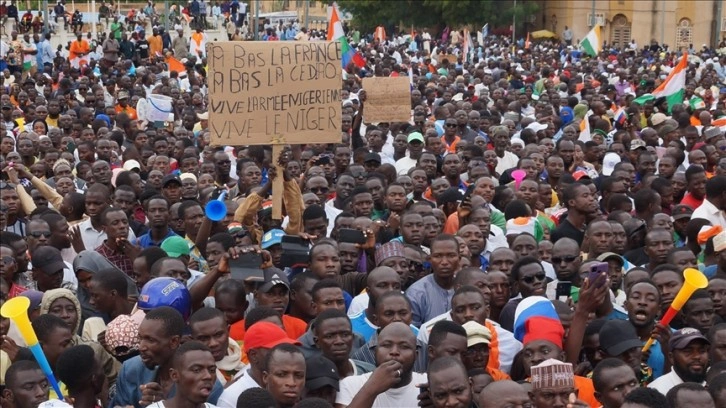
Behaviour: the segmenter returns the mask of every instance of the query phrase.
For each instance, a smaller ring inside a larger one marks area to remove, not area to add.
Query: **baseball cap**
[[[630,150],[633,151],[638,149],[639,148],[643,148],[645,149],[647,147],[645,141],[644,141],[640,139],[632,139],[630,143]]]
[[[722,231],[713,237],[713,240],[714,252],[719,253],[726,249],[726,231]]]
[[[189,179],[189,180],[193,180],[196,184],[197,180],[197,177],[192,173],[182,173],[179,177],[179,178],[181,181]]]
[[[335,365],[332,361],[321,355],[306,359],[306,373],[305,386],[307,390],[316,390],[326,386],[332,386],[337,391],[339,391],[339,384],[340,378]]]
[[[643,343],[638,336],[633,325],[629,321],[623,320],[608,320],[599,331],[600,344],[601,348],[607,352],[609,356],[615,357],[620,355],[626,351],[636,347],[642,347]]]
[[[119,91],[117,99],[121,100],[122,99],[128,99],[129,97],[129,92],[124,90],[120,91]]]
[[[710,345],[710,343],[706,337],[698,330],[694,328],[687,327],[676,331],[672,333],[669,343],[669,350],[678,350],[682,349],[686,347],[692,342],[698,340],[702,341]]]
[[[164,240],[161,245],[161,249],[165,251],[170,257],[177,258],[183,255],[189,255],[190,251],[188,243],[185,239],[179,236],[172,236]]]
[[[658,133],[660,137],[662,137],[669,133],[674,131],[678,128],[677,125],[675,125],[671,123],[666,123],[661,128]]]
[[[259,290],[265,293],[269,292],[274,286],[279,285],[283,285],[289,290],[289,282],[285,273],[277,268],[271,267],[263,270],[263,283],[260,285]]]
[[[28,313],[33,311],[40,307],[42,300],[43,294],[44,293],[36,290],[27,290],[18,295],[30,299],[30,305],[28,309]]]
[[[582,170],[577,170],[579,171],[575,171],[572,175],[575,180],[578,181],[583,178],[587,178],[589,179],[590,177],[586,171]]]
[[[617,153],[613,152],[610,152],[604,155],[603,162],[602,173],[606,176],[610,176],[614,170],[614,168],[618,163],[622,161],[621,157]]]
[[[473,321],[469,321],[462,326],[465,330],[467,334],[467,347],[471,347],[478,344],[490,344],[491,336],[491,331],[486,327],[477,322]]]
[[[34,251],[31,258],[33,268],[39,269],[46,274],[50,275],[62,270],[66,267],[60,252],[57,248],[49,246],[41,246]]]
[[[140,170],[140,164],[138,161],[134,160],[129,160],[125,162],[123,166],[123,170],[129,171],[136,170]]]
[[[673,220],[677,220],[685,218],[691,218],[693,214],[693,209],[686,205],[679,204],[675,206],[672,210],[671,215]]]
[[[535,133],[539,131],[546,130],[548,126],[546,124],[542,124],[538,122],[532,122],[525,128],[533,130]]]
[[[205,113],[198,113],[197,116],[200,120],[208,120],[209,118],[209,113],[207,112],[203,112]]]
[[[377,153],[367,153],[364,158],[364,163],[367,162],[372,161],[376,162],[380,164],[381,162],[381,158],[379,154]]]
[[[281,244],[281,240],[285,233],[283,230],[277,229],[273,229],[264,234],[261,245],[261,249],[267,249],[275,245]]]
[[[424,143],[424,139],[422,134],[419,132],[412,132],[412,133],[408,135],[407,140],[408,143],[411,143],[413,141],[418,141],[422,143]]]
[[[180,186],[182,185],[181,181],[178,176],[177,176],[173,174],[168,174],[163,178],[162,183],[162,188],[166,187],[169,184],[175,182]]]
[[[651,121],[652,126],[657,126],[664,122],[667,118],[665,114],[659,112],[652,115],[650,119]]]
[[[615,253],[611,252],[605,252],[598,256],[597,259],[600,262],[605,262],[611,259],[613,259],[619,262],[622,268],[623,265],[624,267],[624,259],[619,255]]]
[[[259,348],[272,348],[277,345],[284,343],[296,345],[301,345],[298,341],[291,339],[281,327],[273,323],[264,321],[259,321],[261,322],[254,323],[246,332],[244,336],[244,343],[243,347],[246,354],[249,354],[249,350]]]

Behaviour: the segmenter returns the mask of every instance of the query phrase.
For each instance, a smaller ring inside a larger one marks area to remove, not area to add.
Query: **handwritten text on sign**
[[[336,142],[341,141],[341,50],[338,42],[217,42],[207,45],[209,101],[211,141],[213,145],[239,145],[268,144],[281,136],[287,143]]]

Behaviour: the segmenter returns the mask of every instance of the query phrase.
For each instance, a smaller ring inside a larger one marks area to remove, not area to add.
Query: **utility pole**
[[[305,0],[304,20],[304,27],[308,29],[309,25],[309,12],[310,0]]]
[[[516,43],[516,18],[517,0],[514,0],[513,11],[512,33],[512,46],[514,47]]]
[[[170,11],[169,2],[170,1],[166,0],[164,1],[165,15],[165,30],[168,34],[170,27],[170,22],[169,24],[170,15]]]
[[[260,2],[259,0],[255,0],[255,17],[254,24],[250,24],[251,29],[255,30],[254,31],[254,37],[257,42],[259,39],[259,30],[258,26],[259,22],[259,14]]]
[[[665,27],[666,1],[662,0],[662,4],[661,23],[661,40],[660,42],[661,46],[664,46],[665,40]]]

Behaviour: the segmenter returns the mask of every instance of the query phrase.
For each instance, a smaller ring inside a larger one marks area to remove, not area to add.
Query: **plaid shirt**
[[[104,256],[107,260],[117,267],[127,275],[129,276],[133,276],[133,260],[121,252],[117,252],[112,249],[106,244],[106,239],[102,244],[94,250]]]

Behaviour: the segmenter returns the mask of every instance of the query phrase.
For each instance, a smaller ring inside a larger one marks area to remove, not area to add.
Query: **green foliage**
[[[363,32],[372,32],[376,26],[381,25],[388,27],[402,25],[400,30],[407,32],[411,25],[417,28],[427,27],[435,31],[437,27],[441,29],[447,25],[455,29],[470,25],[473,30],[477,30],[487,23],[492,27],[511,25],[512,16],[516,15],[518,28],[522,26],[526,17],[538,12],[538,6],[535,2],[526,0],[518,1],[515,9],[513,1],[481,0],[397,0],[393,1],[375,0],[338,0],[339,7],[353,15],[353,25]]]

